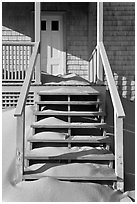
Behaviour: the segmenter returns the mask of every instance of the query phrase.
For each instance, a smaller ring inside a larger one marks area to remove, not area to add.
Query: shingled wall
[[[131,2],[104,2],[104,30],[103,34],[104,42],[115,79],[119,92],[121,96],[134,102],[135,96],[135,3]],[[97,21],[96,15],[97,13],[96,2],[90,3],[81,2],[75,3],[77,2],[53,2],[42,2],[41,7],[42,11],[52,11],[65,12],[66,16],[65,27],[66,25],[66,56],[67,72],[76,73],[85,78],[88,79],[88,61],[90,54],[93,50],[96,44],[97,26],[96,27]],[[20,41],[34,41],[34,3],[12,3],[7,2],[3,4],[3,40]]]
[[[104,3],[104,32],[103,36],[104,38],[104,42],[107,52],[108,56],[114,75],[117,87],[121,96],[132,101],[135,100],[135,3],[131,2],[119,2],[111,3],[113,2],[109,3]]]
[[[2,40],[5,41],[33,41],[34,39],[34,33],[33,31],[34,27],[34,23],[33,19],[34,15],[33,9],[34,11],[34,4],[29,2],[30,3],[18,2],[3,2],[2,5]]]

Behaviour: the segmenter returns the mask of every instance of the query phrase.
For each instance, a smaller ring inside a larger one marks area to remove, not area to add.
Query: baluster
[[[14,50],[15,54],[15,80],[17,80],[17,46],[15,44],[15,52]]]
[[[36,70],[34,69],[32,76],[32,81],[36,80],[35,79],[35,74]],[[34,49],[34,46],[32,44],[31,49],[31,53],[30,58],[32,54]]]
[[[22,46],[22,79],[24,79],[24,46]]]
[[[19,64],[18,69],[19,67],[18,74],[19,72],[18,77],[20,81],[21,79],[21,63],[20,65],[21,59],[21,46],[19,44],[18,49],[18,54]]]
[[[25,46],[25,71],[24,69],[25,73],[24,79],[26,75],[27,65],[27,53],[28,55],[27,50],[29,46]]]
[[[13,77],[14,67],[14,51],[13,50],[14,46],[11,46],[11,70],[10,68],[11,72],[11,78],[13,81]]]
[[[3,66],[4,76],[4,80],[6,80],[6,65],[7,67],[6,58],[6,46],[3,46],[4,51],[3,49],[4,55],[4,59]]]
[[[10,46],[6,46],[8,47],[8,66],[7,64],[8,68],[8,78],[10,81]]]
[[[97,54],[96,49],[93,57],[93,62],[94,66],[93,64],[94,72],[94,83],[96,83],[97,73]]]

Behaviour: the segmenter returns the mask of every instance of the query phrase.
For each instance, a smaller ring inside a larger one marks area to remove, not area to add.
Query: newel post
[[[102,42],[103,40],[103,2],[97,2],[97,81],[101,81],[102,83],[103,79],[103,69],[100,55],[99,50],[99,42]]]
[[[40,29],[41,21],[41,3],[39,2],[35,2],[35,42],[40,42],[40,31],[41,27]],[[40,45],[39,47],[39,51],[37,55],[37,59],[35,69],[35,82],[36,84],[40,84],[41,82],[41,75],[40,60]]]
[[[15,184],[21,182],[23,178],[24,164],[24,143],[25,137],[24,139],[25,135],[25,108],[21,116],[17,116],[17,122],[16,139],[16,174],[14,180]]]
[[[124,191],[124,172],[123,155],[123,118],[118,118],[116,113],[114,110],[114,124],[115,146],[115,172],[118,178],[117,185],[117,189],[121,189],[119,190]]]

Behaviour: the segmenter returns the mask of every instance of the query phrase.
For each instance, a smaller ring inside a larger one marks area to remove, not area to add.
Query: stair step
[[[113,153],[105,149],[89,148],[78,150],[80,149],[70,149],[66,147],[58,148],[60,147],[53,148],[55,147],[43,147],[41,148],[36,148],[32,150],[29,151],[25,156],[26,159],[37,160],[53,160],[57,161],[62,160],[68,160],[75,161],[73,160],[82,161],[88,161],[103,160],[105,161],[110,160],[114,160],[114,156]]]
[[[84,180],[82,181],[91,180],[116,180],[117,178],[114,169],[108,167],[108,165],[106,165],[95,163],[70,163],[66,164],[58,163],[38,163],[27,167],[24,172],[24,176],[26,176],[26,178],[34,178],[49,177],[53,177],[58,179],[67,180]]]
[[[107,124],[105,123],[77,123],[61,124],[39,124],[35,123],[30,126],[33,128],[106,128]]]
[[[101,176],[103,177],[99,176],[85,177],[64,177],[50,176],[53,178],[64,181],[106,181],[104,180],[109,181],[117,181],[117,178],[115,174],[113,172],[112,175],[106,176]],[[36,174],[32,175],[34,174],[29,174],[27,175],[23,175],[23,179],[33,179],[31,180],[39,179],[45,177],[51,177],[49,176],[41,176],[40,174],[34,175]]]
[[[104,111],[56,111],[52,110],[48,111],[49,110],[45,110],[43,111],[37,111],[33,114],[38,115],[49,115],[53,116],[57,115],[66,116],[105,116],[105,115]]]
[[[88,92],[84,91],[86,92],[78,91],[73,91],[70,89],[67,91],[64,90],[64,91],[57,92],[59,91],[42,91],[38,92],[38,95],[84,95],[82,96],[87,95],[93,95],[91,96],[96,95],[97,96],[101,94],[98,92]]]
[[[36,102],[36,104],[41,105],[47,105],[48,103],[48,105],[52,104],[57,105],[98,105],[103,103],[100,101],[69,101],[71,102],[67,101],[38,101],[40,102]]]
[[[97,143],[101,144],[106,143],[111,143],[111,138],[107,136],[105,137],[106,136],[101,136],[91,137],[88,139],[80,139],[81,136],[77,136],[62,140],[60,139],[53,139],[39,138],[35,138],[35,136],[33,136],[27,139],[29,140],[27,141],[32,142],[38,142],[45,143],[43,142],[50,143],[90,143],[92,144]],[[84,138],[84,136],[81,137]]]
[[[46,156],[42,155],[44,156],[35,155],[27,154],[25,155],[25,159],[32,160],[45,160],[54,161],[52,160],[57,161],[63,160],[68,161],[66,160],[73,161],[77,161],[75,160],[80,161],[111,161],[115,160],[114,156],[111,152],[111,154],[94,155],[90,155],[86,156],[78,157],[73,158],[68,156],[67,157],[65,156]]]

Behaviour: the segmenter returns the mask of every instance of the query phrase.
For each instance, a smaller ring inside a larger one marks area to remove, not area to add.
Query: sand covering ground
[[[91,184],[74,183],[59,181],[55,179],[49,178],[44,178],[37,181],[29,182],[24,181],[16,185],[13,185],[14,180],[15,176],[15,166],[16,144],[16,120],[13,116],[15,111],[16,110],[12,109],[3,112],[2,125],[3,125],[2,132],[3,139],[2,140],[2,165],[3,193],[3,201],[22,202],[62,202],[62,201],[66,202],[70,201],[71,202],[96,202],[103,201],[101,202],[110,201],[119,201],[124,196],[120,193],[114,192],[111,188],[100,185],[91,183]],[[31,122],[32,124],[33,116],[33,111],[32,107],[26,107],[26,134],[30,136],[31,132],[30,127]],[[62,172],[61,167],[57,167],[50,170],[52,175],[59,168]],[[76,164],[69,166],[70,170],[74,174],[75,166]],[[89,164],[85,168],[87,168],[87,172],[91,172]],[[66,166],[62,167],[67,169]],[[84,168],[82,164],[81,168]],[[129,202],[129,198],[125,197],[127,198]]]

